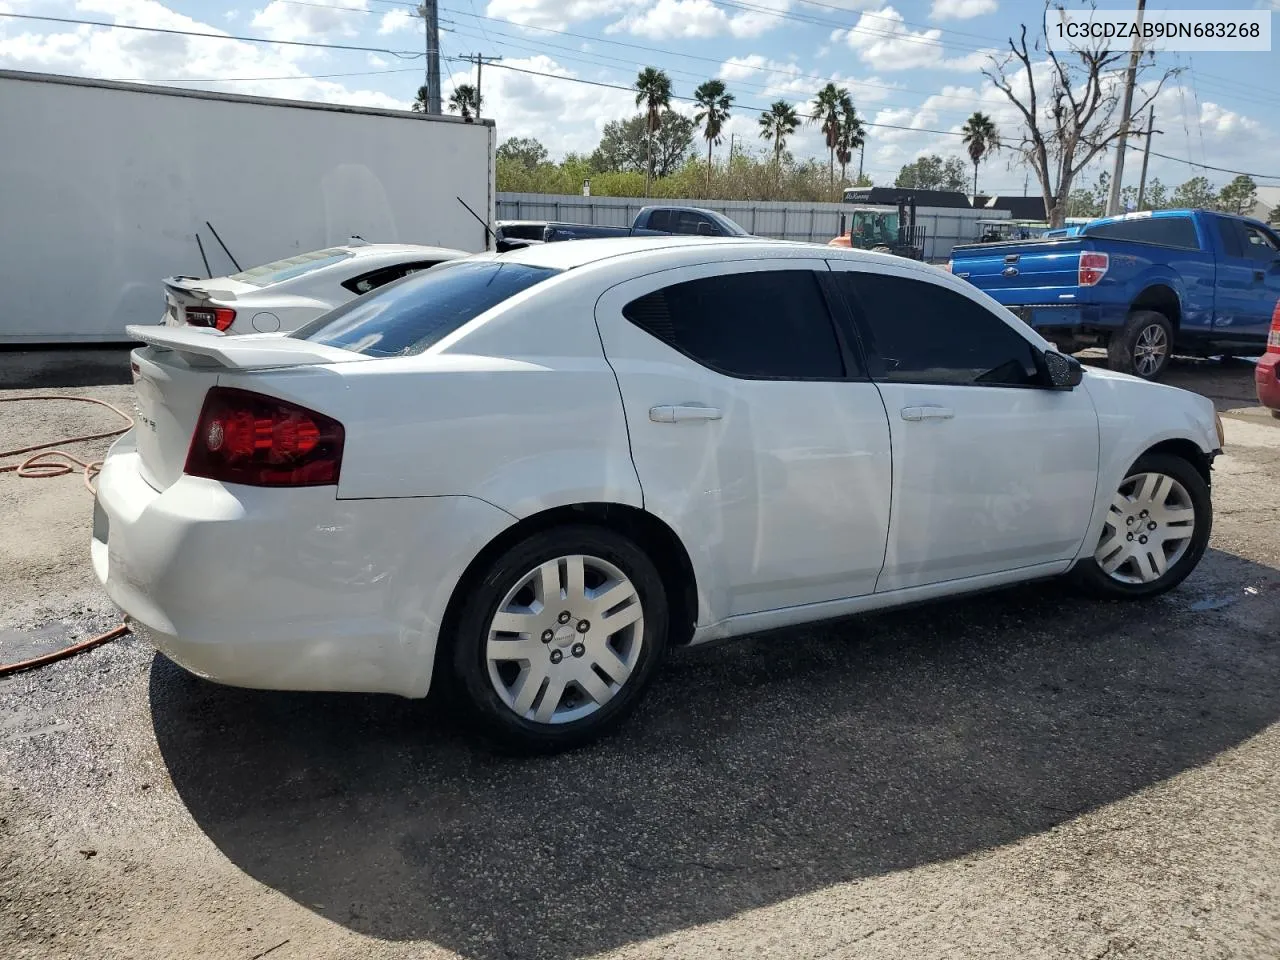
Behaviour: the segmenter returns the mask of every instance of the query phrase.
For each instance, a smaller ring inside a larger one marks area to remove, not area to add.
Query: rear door
[[[872,372],[882,394],[891,430],[893,457],[892,509],[884,568],[876,588],[879,592],[1038,567],[1048,574],[1075,556],[1092,517],[1099,459],[1097,414],[1086,390],[1056,391],[1043,386],[1035,347],[1009,322],[975,299],[908,269],[832,260],[833,273],[853,306]]]
[[[702,602],[714,619],[872,593],[883,559],[888,520],[891,458],[885,410],[859,359],[840,338],[832,322],[825,287],[831,278],[823,261],[797,258],[719,262],[664,271],[616,285],[598,300],[596,318],[607,357],[617,374],[646,509],[668,522],[694,554]]]

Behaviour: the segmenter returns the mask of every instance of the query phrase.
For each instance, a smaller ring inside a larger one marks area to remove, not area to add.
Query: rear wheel
[[[1172,354],[1173,344],[1173,329],[1169,319],[1157,311],[1137,310],[1131,313],[1123,329],[1114,334],[1108,343],[1108,358],[1111,369],[1135,375],[1150,380],[1157,379],[1165,370]]]
[[[1180,457],[1152,453],[1139,459],[1130,469],[1111,500],[1104,526],[1092,556],[1078,562],[1073,574],[1078,582],[1093,594],[1116,599],[1136,599],[1158,595],[1178,585],[1194,569],[1206,549],[1212,526],[1212,503],[1208,485],[1195,466]]]
[[[488,731],[509,745],[541,751],[563,749],[591,741],[616,727],[639,701],[664,653],[668,629],[668,608],[661,577],[647,555],[630,540],[603,527],[573,526],[536,533],[498,558],[465,602],[454,647],[454,673],[472,708]]]

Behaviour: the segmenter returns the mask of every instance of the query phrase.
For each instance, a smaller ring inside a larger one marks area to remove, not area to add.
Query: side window
[[[1244,256],[1269,263],[1273,261],[1280,253],[1273,238],[1260,228],[1238,221],[1243,237]]]
[[[1237,221],[1224,218],[1215,218],[1220,238],[1226,255],[1232,257],[1241,257],[1245,255],[1242,247],[1242,240]]]
[[[805,270],[736,273],[704,278],[667,286],[627,304],[622,312],[629,321],[697,362],[731,377],[773,379],[838,379],[845,375],[844,363],[826,302],[814,273]]]
[[[870,341],[866,345],[875,378],[891,382],[1000,386],[1043,385],[1033,345],[1000,318],[964,295],[927,281],[874,273],[837,271],[835,277],[847,292]]]
[[[659,231],[673,231],[672,218],[672,213],[668,210],[655,210],[650,213],[647,224],[647,229]]]
[[[419,263],[404,264],[387,267],[344,281],[341,286],[358,295],[361,295],[416,271],[435,266],[437,262],[423,262]]]

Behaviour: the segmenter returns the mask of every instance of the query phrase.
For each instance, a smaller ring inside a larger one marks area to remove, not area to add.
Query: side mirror
[[[704,236],[714,236],[715,232],[710,224],[705,222],[698,222],[696,229],[697,235]]]
[[[1043,356],[1050,385],[1055,390],[1072,390],[1083,381],[1083,368],[1079,361],[1072,357],[1051,350],[1045,352]]]

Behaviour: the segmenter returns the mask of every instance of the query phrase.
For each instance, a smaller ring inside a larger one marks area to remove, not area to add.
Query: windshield
[[[516,294],[561,272],[557,270],[491,260],[456,260],[408,276],[351,301],[297,329],[291,336],[374,357],[404,356],[420,353],[479,315]]]
[[[329,265],[340,262],[353,256],[352,252],[339,248],[331,248],[298,255],[259,266],[231,275],[230,279],[262,287],[288,280]]]

